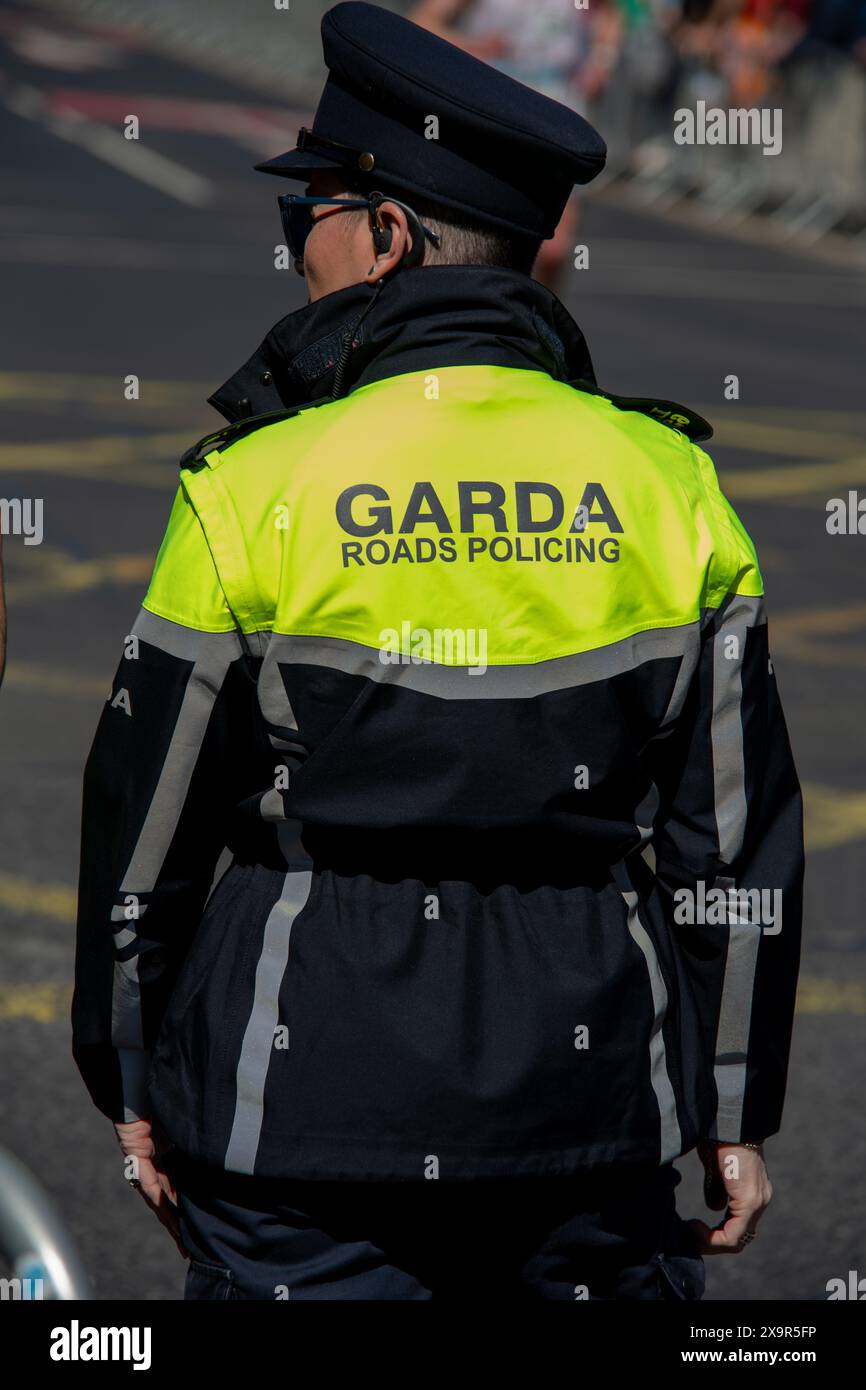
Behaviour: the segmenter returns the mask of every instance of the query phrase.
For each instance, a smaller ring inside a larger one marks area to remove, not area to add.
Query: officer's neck
[[[209,400],[230,421],[334,394],[343,395],[359,387],[395,375],[453,365],[485,364],[541,370],[559,380],[594,379],[589,354],[580,329],[553,293],[527,275],[504,267],[473,265],[437,265],[398,270],[377,286],[362,282],[328,294],[292,312],[275,325],[253,356]],[[352,344],[334,391],[340,352],[350,332]]]

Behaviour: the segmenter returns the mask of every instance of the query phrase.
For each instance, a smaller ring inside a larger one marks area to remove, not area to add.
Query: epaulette
[[[235,421],[204,437],[186,451],[180,459],[179,468],[200,466],[207,454],[227,447],[243,437],[265,426],[294,416],[305,410],[333,402],[334,397],[328,396],[309,401],[305,401],[281,410],[267,412]]]
[[[709,440],[713,434],[713,427],[696,412],[675,402],[651,398],[634,398],[614,395],[580,378],[568,382],[573,388],[608,399],[617,409],[638,411],[672,429],[680,431],[691,441],[697,443]]]

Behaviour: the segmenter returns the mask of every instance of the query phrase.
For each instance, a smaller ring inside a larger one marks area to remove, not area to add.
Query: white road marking
[[[92,155],[129,176],[160,191],[189,206],[201,207],[213,201],[215,189],[210,181],[147,147],[139,141],[128,140],[118,131],[90,120],[71,108],[50,111],[39,89],[25,84],[10,85],[2,89],[2,101],[14,114],[41,124],[54,135],[84,149]]]

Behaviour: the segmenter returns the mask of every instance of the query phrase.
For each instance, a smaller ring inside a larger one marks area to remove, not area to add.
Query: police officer
[[[604,165],[604,143],[581,117],[396,15],[364,3],[340,3],[321,23],[328,78],[313,124],[291,151],[256,167],[309,189],[279,197],[288,247],[310,295],[210,399],[229,423],[189,450],[144,602],[127,636],[85,771],[73,1052],[95,1103],[115,1124],[135,1182],[190,1259],[185,1296],[198,1299],[700,1298],[706,1253],[743,1250],[771,1196],[761,1145],[781,1124],[799,955],[802,863],[801,799],[771,663],[759,561],[701,446],[710,426],[673,402],[618,398],[597,386],[584,336],[557,298],[528,274],[575,183],[587,183]],[[674,1160],[697,1148],[716,1227],[676,1213]]]

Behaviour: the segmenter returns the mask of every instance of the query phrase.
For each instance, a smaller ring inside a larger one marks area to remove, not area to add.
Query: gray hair
[[[543,238],[519,235],[508,230],[473,220],[470,215],[426,197],[402,191],[393,191],[393,197],[411,207],[423,224],[441,237],[438,248],[425,236],[424,264],[454,264],[497,265],[530,274]],[[386,195],[389,191],[382,183],[376,185]],[[357,216],[368,216],[364,210],[358,210]],[[360,194],[367,190],[358,188]]]

